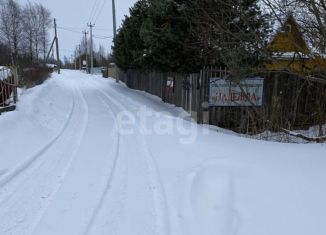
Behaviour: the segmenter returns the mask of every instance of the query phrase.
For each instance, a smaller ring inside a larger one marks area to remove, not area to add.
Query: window
[[[291,32],[291,25],[290,24],[286,24],[283,29],[284,32]]]

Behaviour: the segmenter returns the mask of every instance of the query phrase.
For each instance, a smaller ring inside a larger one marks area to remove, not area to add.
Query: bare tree
[[[305,17],[301,19],[303,26],[305,32],[309,38],[311,45],[316,49],[315,53],[321,54],[325,54],[326,50],[326,4],[324,0],[317,0],[319,1],[311,0],[299,0],[306,10]]]
[[[33,61],[34,57],[34,38],[35,30],[36,14],[34,5],[29,2],[28,2],[24,9],[23,10],[22,14],[23,18],[24,35],[26,46],[27,49],[28,47],[28,54],[30,58],[31,61]]]
[[[21,8],[17,2],[13,0],[3,0],[1,1],[0,12],[0,30],[2,31],[7,43],[10,47],[12,59],[12,64],[17,64],[18,57],[19,53],[19,48],[21,40],[22,31],[21,16]]]
[[[196,46],[200,45],[204,57],[208,58],[207,64],[220,65],[228,68],[234,72],[234,77],[243,77],[244,73],[248,72],[246,70],[262,59],[264,49],[266,46],[266,42],[270,29],[268,15],[264,15],[259,7],[258,2],[254,0],[248,1],[230,0],[226,1],[220,0],[214,1],[193,1],[189,4],[192,11],[188,16],[192,22],[193,33],[197,41]]]
[[[48,31],[51,25],[51,15],[50,11],[40,4],[37,4],[36,7],[38,17],[39,27],[39,34],[40,44],[43,56],[43,60],[47,59],[46,58],[48,45],[49,42]]]
[[[308,44],[309,48],[308,52],[304,52],[304,61],[308,60],[314,64],[314,69],[307,71],[295,71],[288,67],[283,73],[288,73],[288,76],[294,76],[299,80],[303,81],[301,86],[291,88],[296,94],[292,101],[294,108],[292,122],[288,129],[291,129],[297,118],[297,111],[300,107],[311,111],[310,118],[313,118],[313,124],[318,125],[319,131],[315,134],[320,137],[306,137],[293,132],[285,131],[287,134],[296,136],[306,140],[317,141],[324,141],[324,135],[325,135],[323,126],[326,120],[326,112],[325,114],[326,100],[325,90],[326,82],[326,77],[324,69],[325,64],[326,42],[326,4],[325,0],[262,0],[266,10],[270,12],[279,23],[279,25],[284,24],[286,19],[290,16],[294,17],[298,24],[299,29]],[[301,59],[303,53],[295,53],[296,59]],[[288,64],[290,65],[293,62],[295,58]],[[305,97],[306,101],[302,102]]]
[[[300,29],[303,33],[313,51],[314,54],[308,55],[312,57],[317,54],[318,55],[324,55],[326,52],[326,0],[262,0],[262,4],[264,4],[266,10],[271,13],[274,17],[279,23],[281,25],[288,16],[291,15],[295,16],[296,19],[299,24]]]
[[[23,43],[25,44],[25,48],[29,48],[25,51],[29,54],[30,61],[38,61],[41,55],[44,61],[47,54],[47,52],[49,39],[48,34],[49,29],[51,25],[51,15],[49,11],[43,5],[34,3],[28,2],[24,7],[22,11],[22,22],[24,29],[24,38]]]
[[[103,66],[105,62],[106,58],[105,57],[105,50],[104,46],[100,44],[99,47],[98,52],[96,54],[96,58],[101,66]]]

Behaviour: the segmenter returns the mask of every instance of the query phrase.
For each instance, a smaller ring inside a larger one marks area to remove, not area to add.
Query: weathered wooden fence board
[[[159,97],[165,102],[170,103],[183,108],[191,114],[194,119],[201,123],[207,123],[223,127],[244,133],[256,133],[268,129],[276,129],[281,127],[288,128],[304,128],[322,123],[326,123],[326,85],[315,80],[303,79],[293,75],[282,73],[273,73],[259,74],[264,80],[263,106],[246,107],[234,106],[226,107],[208,107],[210,78],[218,77],[222,78],[228,76],[228,71],[218,68],[204,68],[200,73],[187,75],[175,73],[171,73],[149,72],[130,70],[126,72],[119,70],[119,74],[120,80],[125,82],[127,86],[133,89],[142,90]]]

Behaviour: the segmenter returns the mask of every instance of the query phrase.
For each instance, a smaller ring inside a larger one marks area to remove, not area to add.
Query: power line
[[[61,27],[57,27],[58,29],[74,33],[79,34],[84,34],[84,32],[73,30],[72,30],[68,28]],[[101,39],[107,39],[112,38],[112,36],[106,35],[93,35],[94,38]],[[95,30],[94,28],[93,31]]]
[[[74,31],[79,30],[84,30],[87,28],[83,27],[85,28],[78,27],[64,26],[60,26],[59,28],[66,30],[76,30]],[[111,28],[96,28],[95,30],[95,28],[92,30],[97,31],[108,31],[113,29]],[[53,28],[52,26],[51,28]],[[1,33],[1,29],[0,31]]]
[[[96,17],[94,23],[94,25],[97,21],[102,12],[105,5],[107,1],[105,0],[103,0],[103,2],[97,16]]]
[[[65,26],[61,26],[61,28],[73,30],[85,30],[85,27],[81,28],[82,27],[77,27]]]
[[[95,1],[93,5],[92,9],[90,13],[89,22],[91,22],[93,18],[97,8],[97,6],[99,2],[100,1],[96,0]]]
[[[70,52],[71,53],[75,52],[75,50],[67,49],[62,49],[61,47],[60,51]]]
[[[103,36],[93,35],[94,38],[101,39],[106,39],[113,38],[113,36]]]
[[[102,12],[103,8],[104,5],[106,0],[99,0],[96,5],[95,8],[95,9],[92,16],[90,20],[90,22],[94,22],[94,24],[97,19],[100,13]]]
[[[97,28],[93,30],[97,31],[108,31],[113,29],[111,28]]]
[[[83,33],[81,31],[73,30],[66,28],[61,27],[57,27],[57,28],[62,30],[71,32],[81,34]]]

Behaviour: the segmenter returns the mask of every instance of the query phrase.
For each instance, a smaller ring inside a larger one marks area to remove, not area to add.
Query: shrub
[[[20,86],[24,86],[28,88],[36,86],[42,84],[48,77],[49,79],[50,73],[54,70],[45,66],[39,65],[35,65],[30,67],[21,69],[20,74],[20,78],[19,84]]]

